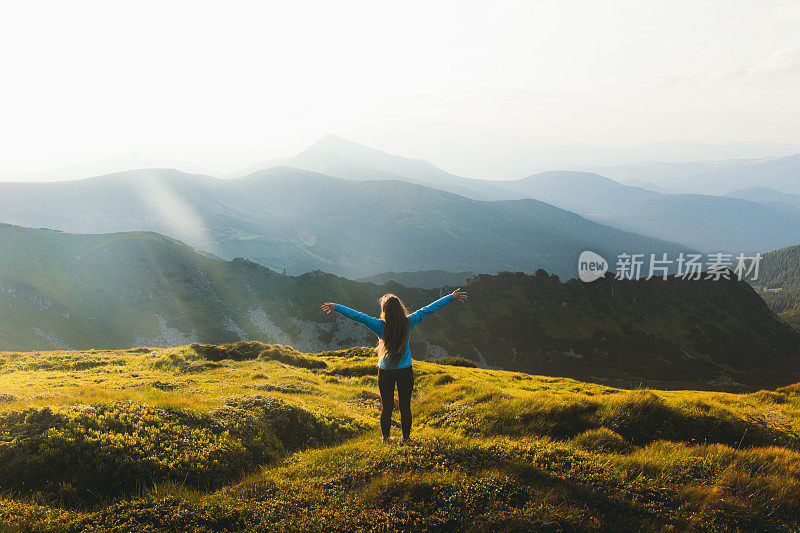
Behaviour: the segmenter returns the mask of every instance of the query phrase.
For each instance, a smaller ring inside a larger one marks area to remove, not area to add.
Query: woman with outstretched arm
[[[412,420],[410,404],[414,381],[410,348],[410,331],[428,315],[436,311],[452,301],[466,301],[467,293],[458,289],[409,315],[401,300],[394,294],[386,294],[378,300],[380,308],[380,318],[376,318],[344,306],[329,301],[321,306],[325,313],[338,312],[350,319],[364,325],[378,336],[378,385],[382,403],[381,426],[384,443],[389,441],[392,410],[393,410],[395,383],[397,388],[403,438],[402,443],[409,441]]]

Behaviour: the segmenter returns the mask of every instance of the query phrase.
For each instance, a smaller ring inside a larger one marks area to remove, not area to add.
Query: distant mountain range
[[[518,180],[495,181],[463,178],[426,162],[394,155],[333,136],[326,136],[295,157],[264,163],[268,167],[231,180],[164,169],[136,170],[81,180],[53,183],[0,183],[0,222],[88,233],[146,230],[167,234],[224,259],[243,257],[291,274],[319,269],[359,279],[381,273],[427,270],[492,272],[507,270],[531,272],[539,268],[571,278],[579,252],[588,248],[608,257],[620,253],[689,251],[747,253],[777,249],[800,242],[800,194],[790,194],[796,187],[800,156],[710,163],[649,163],[615,168],[616,175],[640,186],[626,185],[592,172],[548,171]],[[713,189],[715,194],[669,194],[652,189],[672,190],[677,184],[687,189]]]
[[[570,171],[555,171],[538,174],[512,183],[514,191],[580,214],[598,222],[622,229],[686,244],[690,247],[709,252],[724,251],[732,253],[766,251],[800,242],[800,207],[787,203],[775,203],[775,199],[744,193],[738,197],[729,197],[693,194],[665,194],[642,188],[623,185],[615,181],[596,174]]]
[[[800,209],[800,195],[782,192],[768,187],[758,186],[754,186],[729,192],[726,196],[744,199],[773,206],[783,207],[784,209],[793,207]]]
[[[689,247],[709,252],[725,251],[750,253],[775,249],[800,242],[800,205],[778,205],[772,199],[764,200],[758,195],[718,196],[733,191],[731,184],[747,185],[770,179],[778,183],[783,192],[795,186],[792,179],[800,177],[800,156],[743,162],[642,164],[613,168],[619,177],[630,180],[639,186],[626,185],[594,173],[571,171],[544,172],[523,179],[496,181],[464,178],[444,171],[427,162],[390,154],[333,136],[326,136],[298,156],[264,164],[282,164],[355,180],[376,180],[397,179],[420,184],[479,200],[505,200],[531,198],[546,202],[617,228],[683,244]],[[693,191],[705,188],[713,190],[713,194],[667,194],[662,190]],[[650,174],[649,168],[669,168],[667,183],[660,183],[661,173]]]
[[[501,175],[511,176],[529,173],[533,170],[568,169],[596,172],[616,179],[616,177],[605,173],[603,169],[613,166],[631,165],[640,162],[655,161],[671,163],[706,161],[724,161],[738,159],[750,159],[768,157],[784,157],[800,153],[800,143],[744,142],[716,144],[681,141],[667,141],[646,143],[625,147],[582,145],[577,144],[567,145],[534,146],[523,156],[512,154],[509,162],[500,168],[514,170]],[[490,171],[486,176],[494,177]],[[493,166],[500,165],[492,160]]]
[[[693,193],[719,195],[724,195],[737,190],[755,187],[769,187],[785,193],[800,194],[800,154],[788,156],[757,159],[739,159],[715,161],[683,162],[678,163],[652,161],[609,167],[597,167],[595,171],[611,178],[622,180],[636,179],[652,183],[666,191],[682,193]]]
[[[277,166],[285,166],[318,172],[346,179],[357,180],[399,180],[420,184],[475,199],[486,200],[500,200],[525,198],[525,196],[513,193],[503,186],[504,182],[466,178],[449,173],[426,161],[408,158],[388,153],[331,135],[327,135],[299,154],[293,157],[265,162],[258,167],[251,168],[250,171]]]
[[[589,248],[610,259],[620,253],[676,253],[682,246],[604,226],[542,202],[530,199],[491,202],[478,201],[416,184],[393,180],[355,182],[309,171],[278,166],[238,179],[224,180],[202,175],[190,175],[174,170],[139,170],[82,180],[53,183],[0,183],[0,220],[14,224],[88,233],[144,230],[164,233],[224,259],[243,257],[291,275],[319,269],[354,278],[390,271],[435,270],[493,273],[502,270],[532,272],[540,268],[567,278],[575,275],[578,255]]]
[[[324,315],[318,307],[322,301],[335,301],[375,314],[377,298],[387,291],[398,293],[413,310],[441,296],[444,291],[355,282],[319,271],[292,278],[245,260],[223,261],[211,258],[174,239],[147,232],[86,235],[2,225],[0,229],[0,350],[95,348],[181,345],[196,341],[219,343],[246,339],[291,345],[306,352],[374,344],[375,340],[366,329],[341,317]],[[800,335],[779,321],[745,282],[695,282],[676,280],[620,281],[609,278],[587,284],[575,280],[564,283],[540,270],[534,275],[506,273],[476,276],[465,286],[471,296],[468,304],[453,304],[429,318],[414,332],[412,350],[418,358],[461,355],[487,366],[538,373],[579,377],[616,384],[691,387],[755,387],[797,382]]]

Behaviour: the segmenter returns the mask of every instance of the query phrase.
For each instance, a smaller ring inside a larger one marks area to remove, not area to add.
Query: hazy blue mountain
[[[454,182],[450,182],[446,184],[440,185],[385,171],[373,169],[361,166],[357,166],[353,164],[341,163],[328,168],[324,173],[331,176],[358,181],[373,180],[395,180],[418,184],[464,196],[468,198],[486,200],[499,198],[487,198],[480,192]],[[505,193],[501,199],[507,199]]]
[[[501,161],[488,159],[484,162],[477,155],[467,160],[475,170],[475,175],[488,177],[501,176],[516,176],[554,169],[564,169],[590,171],[625,181],[626,177],[604,172],[606,167],[636,165],[640,162],[652,162],[677,163],[689,161],[721,161],[737,159],[751,159],[765,157],[782,157],[800,153],[800,143],[739,142],[720,144],[712,144],[682,141],[645,143],[632,146],[597,146],[581,144],[533,146],[526,145],[524,150],[508,150],[508,155]]]
[[[591,168],[591,171],[618,181],[638,180],[654,184],[669,193],[684,193],[695,192],[698,185],[692,182],[695,177],[699,177],[709,173],[738,166],[750,160],[722,160],[715,161],[666,162],[662,161],[644,161],[614,166],[603,166]]]
[[[450,174],[428,163],[389,154],[329,135],[291,160],[294,165],[328,169],[346,180],[289,167],[273,167],[238,179],[226,180],[165,169],[129,171],[91,179],[57,183],[0,183],[0,222],[91,233],[145,229],[167,234],[223,258],[243,257],[293,273],[321,269],[358,278],[388,271],[430,270],[492,272],[500,270],[530,271],[541,268],[570,277],[574,272],[574,258],[583,248],[614,256],[620,250],[669,251],[663,243],[638,241],[632,246],[619,234],[577,231],[586,221],[573,224],[569,214],[526,199],[536,199],[614,227],[704,251],[753,252],[783,247],[800,241],[800,213],[785,202],[754,202],[743,198],[669,194],[625,185],[595,174],[566,171],[547,172],[518,180],[497,182],[468,179]],[[466,257],[460,250],[475,250]],[[502,200],[493,203],[475,199]]]
[[[628,186],[637,187],[662,193],[669,193],[665,189],[652,182],[636,179],[627,180],[621,181],[622,184]]]
[[[318,308],[323,301],[333,301],[376,314],[378,297],[389,290],[399,295],[412,310],[440,297],[444,291],[356,282],[318,271],[296,277],[283,275],[246,260],[220,261],[208,257],[180,242],[151,232],[76,235],[0,224],[0,350],[115,348],[182,345],[194,342],[218,343],[247,340],[284,344],[312,352],[356,346],[374,346],[376,338],[363,327],[337,315],[326,315]],[[459,355],[486,366],[623,384],[690,387],[729,386],[737,381],[753,388],[800,380],[796,362],[800,352],[800,335],[778,320],[748,284],[735,281],[619,281],[610,276],[589,284],[573,280],[565,283],[541,270],[532,275],[513,273],[474,276],[465,287],[471,296],[468,304],[454,304],[429,318],[413,333],[412,350],[417,358]]]
[[[219,238],[217,233],[236,230],[235,218],[246,218],[246,213],[241,213],[225,198],[226,182],[210,176],[188,174],[172,169],[141,169],[85,179],[59,182],[34,182],[0,183],[0,221],[27,226],[52,228],[71,232],[98,233],[142,230],[160,232],[191,243],[195,247],[211,250]],[[229,230],[218,224],[228,220]]]
[[[630,247],[641,250],[679,249],[677,245],[656,241],[593,223],[577,215],[532,199],[492,202],[483,202],[418,185],[397,181],[369,181],[355,182],[297,170],[275,168],[259,172],[235,182],[241,198],[240,205],[256,213],[252,223],[272,227],[277,223],[284,224],[292,239],[298,242],[297,232],[304,232],[313,242],[313,246],[302,246],[295,258],[295,271],[309,270],[314,267],[339,273],[347,266],[350,272],[359,271],[358,277],[386,271],[429,270],[492,272],[503,270],[530,272],[547,263],[544,269],[569,277],[574,275],[577,257],[582,250],[594,249],[608,258]],[[238,250],[259,244],[257,239],[237,245]],[[275,261],[263,261],[252,253],[245,255],[269,266]]]
[[[338,158],[346,158],[366,168],[390,172],[400,176],[406,176],[429,183],[438,184],[458,183],[461,178],[445,171],[426,161],[408,158],[391,154],[331,135],[327,135],[319,140],[306,150],[293,159],[297,161],[302,161],[310,164],[323,162],[328,166],[324,169],[311,169],[323,172],[338,162]],[[329,156],[327,160],[321,154]]]
[[[284,161],[289,165],[320,170],[349,179],[395,179],[424,184],[474,199],[499,200],[534,198],[580,214],[607,225],[683,244],[689,247],[709,252],[721,251],[750,253],[783,247],[797,242],[800,237],[800,214],[783,204],[740,198],[693,194],[667,194],[663,190],[681,190],[680,186],[671,187],[683,180],[694,186],[695,174],[731,170],[756,163],[740,160],[694,163],[645,163],[614,168],[624,177],[643,186],[627,185],[593,173],[570,171],[551,171],[517,180],[477,180],[454,176],[426,162],[399,157],[329,135],[294,158]],[[659,169],[668,184],[640,179],[641,172],[651,167]],[[758,160],[757,165],[768,160]]]
[[[457,181],[461,178],[440,169],[432,164],[422,160],[413,159],[391,154],[344,139],[334,135],[326,135],[313,144],[306,150],[291,158],[270,162],[324,173],[338,165],[349,165],[402,176],[427,183],[444,184]],[[268,164],[262,168],[274,165]]]
[[[347,179],[365,180],[396,179],[425,185],[475,199],[488,200],[516,199],[521,197],[493,181],[466,178],[449,173],[426,161],[403,157],[372,148],[332,135],[327,135],[296,156],[264,163],[250,170],[258,170],[275,166],[288,166],[322,173]]]
[[[0,181],[59,181],[83,179],[89,176],[98,176],[127,171],[132,169],[153,168],[179,168],[193,173],[210,174],[209,170],[194,162],[182,159],[174,158],[155,157],[144,153],[131,152],[109,157],[50,168],[15,173],[7,172],[0,174]]]
[[[756,186],[730,192],[726,196],[744,199],[765,204],[782,204],[792,206],[796,208],[800,208],[800,195],[785,193],[768,187]]]
[[[652,182],[670,192],[695,193],[722,195],[733,191],[755,187],[767,187],[791,194],[800,194],[800,154],[783,157],[674,163],[654,162],[646,162],[610,167],[600,167],[595,170],[612,178],[621,180],[638,179]]]
[[[278,270],[297,273],[320,269],[355,278],[390,271],[431,270],[493,272],[504,270],[531,272],[541,268],[568,278],[575,275],[578,254],[588,248],[610,258],[621,252],[674,252],[679,246],[607,227],[533,199],[485,203],[415,184],[398,181],[352,181],[298,169],[275,167],[232,181],[168,170],[143,170],[63,183],[0,183],[0,221],[29,226],[90,233],[137,230],[148,230],[167,234],[225,259],[244,257]]]
[[[800,210],[754,202],[738,198],[687,194],[665,194],[637,187],[626,186],[608,178],[592,173],[568,171],[553,171],[539,174],[506,184],[519,192],[574,212],[580,213],[594,220],[616,227],[682,243],[704,251],[753,252],[778,248],[800,241]]]

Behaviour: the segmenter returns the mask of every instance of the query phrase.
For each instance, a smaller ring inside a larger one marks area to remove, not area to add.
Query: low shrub
[[[0,417],[0,438],[7,443],[0,448],[0,487],[13,493],[34,495],[38,498],[64,505],[80,505],[95,500],[99,496],[110,497],[133,492],[142,486],[169,479],[177,480],[202,488],[217,486],[254,467],[254,462],[241,442],[230,435],[226,429],[208,417],[153,408],[136,403],[122,402],[110,406],[80,407],[56,413],[47,408],[6,413]]]
[[[570,438],[589,429],[594,429],[598,425],[595,416],[599,405],[579,397],[571,398],[544,394],[505,401],[501,400],[483,404],[485,423],[479,424],[486,434],[518,436],[527,435],[540,435],[558,438]]]
[[[477,368],[477,363],[469,359],[461,357],[442,357],[444,358],[433,359],[428,361],[436,364],[445,365],[465,367],[472,368]]]
[[[241,396],[227,399],[224,407],[214,412],[215,416],[224,418],[231,409],[255,413],[265,422],[287,451],[293,451],[314,446],[329,445],[354,436],[368,427],[348,417],[338,418],[310,412],[271,396]]]
[[[475,399],[475,403],[478,404],[484,403],[492,401],[500,401],[507,400],[513,397],[509,395],[500,391],[489,391],[478,395]]]
[[[235,343],[219,345],[192,343],[189,347],[199,355],[208,360],[213,361],[219,361],[225,359],[231,359],[237,361],[249,360],[257,358],[262,351],[270,347],[270,345],[255,341],[241,341]]]
[[[724,407],[697,400],[670,405],[652,391],[635,391],[607,397],[601,401],[581,396],[538,395],[509,400],[485,393],[472,405],[459,407],[459,417],[453,417],[454,406],[449,405],[440,413],[433,415],[436,422],[474,433],[476,426],[483,435],[537,435],[558,438],[573,438],[587,431],[605,428],[619,435],[631,445],[642,446],[662,439],[693,444],[716,443],[735,447],[766,446],[784,446],[800,450],[800,436],[790,423],[774,417],[769,410],[754,409],[743,414],[733,412]]]
[[[781,404],[785,403],[789,400],[786,395],[780,392],[764,390],[760,390],[760,391],[747,395],[747,397],[761,402],[770,403],[776,403]]]
[[[455,380],[452,375],[447,374],[443,374],[436,377],[433,381],[434,385],[440,386],[448,384],[454,382]]]
[[[78,353],[74,354],[64,354],[58,357],[43,357],[22,365],[17,369],[32,371],[42,370],[53,371],[81,371],[99,367],[112,366],[121,366],[126,364],[125,360],[117,357],[113,358],[94,355],[87,355],[83,353]]]
[[[353,436],[367,428],[351,419],[317,415],[275,398],[256,396],[229,399],[224,406],[208,414],[161,409],[130,402],[119,402],[111,405],[77,406],[55,412],[48,408],[5,412],[0,417],[0,489],[15,495],[29,495],[38,500],[65,506],[81,506],[97,502],[98,498],[113,498],[120,495],[135,493],[155,483],[176,482],[200,489],[211,489],[233,481],[265,464],[271,463],[288,452],[317,445],[328,445]]]
[[[157,380],[150,383],[150,385],[154,388],[165,391],[171,391],[175,389],[177,385],[174,383]]]
[[[776,389],[776,392],[788,396],[795,396],[800,395],[800,383],[796,383],[788,386]]]
[[[276,345],[262,351],[259,355],[259,359],[274,360],[295,367],[311,369],[322,369],[327,368],[327,363],[323,360],[294,351],[292,348]]]
[[[646,391],[633,392],[603,404],[604,411],[601,415],[602,425],[611,429],[623,436],[627,440],[637,445],[643,445],[652,441],[676,436],[677,413],[674,408],[667,406],[663,399],[651,391]]]
[[[332,356],[346,358],[357,358],[355,357],[371,359],[377,359],[377,350],[373,347],[365,347],[361,346],[359,347],[353,347],[345,349],[325,351],[313,354],[319,356]]]
[[[307,387],[303,387],[292,383],[283,384],[261,383],[256,384],[245,384],[243,387],[245,388],[269,392],[276,392],[290,394],[295,394],[308,393],[311,389]]]
[[[603,453],[627,453],[632,449],[631,445],[619,434],[607,428],[599,428],[586,431],[574,437],[573,443],[584,450]]]
[[[358,381],[360,385],[367,386],[377,386],[377,378],[373,376],[369,375],[365,376],[362,376]]]
[[[684,402],[674,406],[667,405],[662,398],[650,391],[638,391],[622,395],[603,404],[599,424],[615,431],[634,445],[643,445],[662,439],[696,444],[717,443],[732,446],[767,446],[776,445],[800,448],[800,437],[790,424],[784,424],[759,411],[750,412],[743,416],[725,408],[697,400]]]
[[[202,356],[193,351],[186,353],[182,351],[173,351],[153,361],[152,366],[155,370],[183,372],[193,363],[202,359]]]
[[[135,347],[137,348],[132,348],[126,351],[129,353],[140,353],[144,354],[149,353],[152,351],[150,348],[144,347]]]
[[[380,401],[381,398],[379,394],[372,391],[366,390],[361,390],[356,396],[356,398],[371,401]]]

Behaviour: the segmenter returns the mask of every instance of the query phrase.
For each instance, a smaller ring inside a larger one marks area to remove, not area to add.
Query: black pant
[[[401,423],[403,438],[409,439],[412,421],[411,409],[410,405],[414,379],[412,367],[396,369],[379,369],[378,376],[378,385],[382,403],[381,420],[381,427],[384,438],[388,438],[390,433],[391,419],[394,403],[394,396],[395,382],[397,385],[399,410],[401,415]]]

